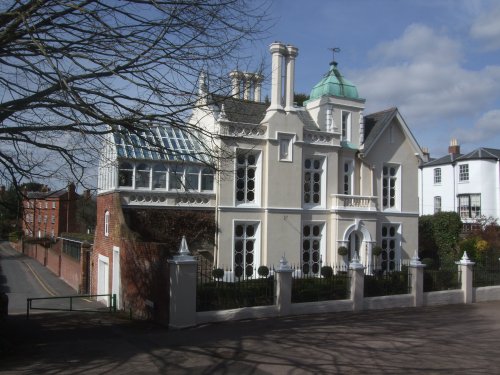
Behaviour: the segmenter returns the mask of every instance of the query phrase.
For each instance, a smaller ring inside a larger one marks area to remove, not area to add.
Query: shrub
[[[223,278],[224,274],[224,270],[220,268],[217,268],[212,271],[212,276],[217,280],[219,280]]]
[[[23,232],[21,231],[15,231],[10,233],[9,234],[9,241],[12,242],[16,242],[22,238],[23,234]]]
[[[422,263],[426,265],[428,269],[434,269],[436,265],[436,262],[431,258],[424,258],[423,260],[422,258]]]
[[[263,277],[267,277],[269,274],[269,268],[266,266],[260,266],[257,271],[259,276]]]
[[[321,267],[321,275],[326,278],[331,278],[333,275],[333,268],[330,266],[325,266]]]
[[[379,246],[375,246],[372,250],[372,254],[375,256],[379,256],[382,252],[382,248]]]
[[[342,256],[346,256],[348,253],[348,248],[344,246],[340,246],[338,249],[338,254]]]

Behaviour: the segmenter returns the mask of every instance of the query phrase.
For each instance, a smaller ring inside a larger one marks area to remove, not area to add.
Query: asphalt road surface
[[[87,313],[41,313],[31,316],[29,320],[22,314],[12,314],[0,323],[0,374],[170,374],[174,375],[213,374],[261,375],[266,374],[461,374],[500,374],[500,300],[495,302],[428,307],[310,315],[228,322],[204,325],[176,331],[142,321],[133,321],[119,314]],[[32,261],[2,248],[1,253],[2,278],[0,284],[14,300],[23,298],[30,293],[48,293],[26,265]],[[25,280],[18,280],[18,286],[12,284],[20,273]],[[41,271],[36,275],[42,280],[44,276]],[[50,288],[55,285],[47,281]]]
[[[12,248],[6,241],[0,243],[0,292],[5,292],[9,299],[9,315],[22,314],[26,314],[27,310],[27,298],[53,298],[45,300],[33,300],[32,307],[38,308],[61,309],[70,309],[70,299],[66,298],[54,298],[52,297],[73,296],[77,295],[76,291],[49,270],[43,266],[36,260],[19,253]],[[88,310],[101,309],[104,307],[102,304],[87,298],[76,298],[71,301],[71,308]],[[34,310],[29,313],[37,313],[44,310]]]

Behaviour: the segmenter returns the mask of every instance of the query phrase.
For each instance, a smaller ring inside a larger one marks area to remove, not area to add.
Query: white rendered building
[[[453,211],[459,213],[464,223],[474,223],[482,217],[500,219],[500,149],[479,148],[467,154],[461,154],[458,142],[452,139],[448,155],[428,161],[421,166],[419,174],[419,196],[421,197],[420,208],[421,215],[430,215],[442,211]]]
[[[294,74],[298,48],[274,42],[270,47],[272,58],[272,79],[270,105],[260,101],[261,75],[232,71],[232,97],[226,98],[210,95],[202,76],[199,90],[201,106],[193,111],[191,122],[216,135],[216,145],[226,157],[219,159],[213,181],[211,169],[184,156],[169,160],[154,158],[154,153],[122,152],[128,148],[119,138],[111,139],[105,152],[107,162],[100,165],[99,194],[119,193],[122,208],[142,207],[205,210],[214,212],[217,228],[213,266],[230,268],[235,276],[253,275],[260,265],[278,265],[281,257],[300,267],[303,273],[319,275],[321,265],[330,265],[344,262],[358,253],[362,263],[372,264],[372,248],[377,245],[383,248],[380,263],[383,269],[395,269],[401,259],[409,259],[418,247],[418,166],[423,153],[396,107],[363,117],[365,100],[359,97],[356,87],[342,76],[334,61],[328,72],[312,90],[309,100],[300,108],[294,104]],[[163,144],[168,147],[170,137],[184,138],[157,128],[158,133],[164,134]],[[347,246],[351,252],[345,258],[337,254],[340,246]],[[192,144],[187,153],[197,149]]]

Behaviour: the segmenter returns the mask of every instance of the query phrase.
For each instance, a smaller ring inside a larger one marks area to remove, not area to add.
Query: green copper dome
[[[309,101],[317,99],[323,96],[338,96],[353,99],[359,99],[357,88],[349,81],[343,77],[337,67],[337,63],[333,61],[330,65],[330,70],[319,83],[315,85],[311,91]]]

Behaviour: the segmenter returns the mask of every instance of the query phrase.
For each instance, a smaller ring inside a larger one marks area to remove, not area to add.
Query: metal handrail
[[[101,312],[104,310],[93,310],[73,309],[73,299],[91,298],[98,297],[106,297],[110,298],[111,302],[109,305],[108,309],[110,313],[116,312],[116,294],[97,294],[95,295],[83,295],[61,296],[47,297],[27,298],[27,303],[26,318],[29,319],[30,310],[36,310],[59,311],[69,311],[92,312]],[[39,307],[33,307],[31,302],[38,300],[56,300],[59,299],[69,299],[69,308],[61,308]]]

